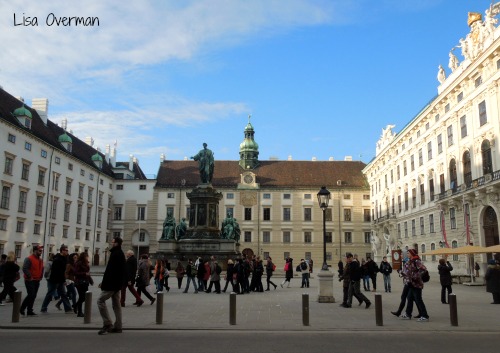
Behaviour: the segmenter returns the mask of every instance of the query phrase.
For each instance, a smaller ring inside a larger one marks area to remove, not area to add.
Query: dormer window
[[[100,169],[102,169],[103,163],[103,159],[99,153],[97,153],[91,157],[92,160],[95,165]]]
[[[32,123],[32,115],[30,111],[23,105],[23,106],[14,110],[13,115],[16,117],[20,124],[28,129],[31,129]]]
[[[71,153],[72,151],[72,139],[66,132],[59,136],[58,140],[61,144],[67,151]]]

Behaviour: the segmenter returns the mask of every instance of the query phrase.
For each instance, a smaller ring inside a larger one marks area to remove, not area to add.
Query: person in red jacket
[[[27,309],[27,316],[36,316],[36,314],[33,310],[33,306],[38,292],[39,287],[43,274],[43,261],[41,258],[43,251],[43,246],[35,245],[33,248],[33,253],[24,260],[23,267],[23,275],[27,292],[27,295],[23,301],[20,310],[20,314],[24,316]]]

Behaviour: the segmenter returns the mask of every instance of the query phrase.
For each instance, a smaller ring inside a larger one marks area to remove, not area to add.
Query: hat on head
[[[409,249],[408,252],[411,256],[417,256],[418,254],[416,250],[414,249]]]
[[[348,258],[352,258],[353,256],[353,254],[349,252],[346,254],[347,259]]]
[[[43,246],[41,245],[34,245],[33,247],[33,251],[43,250]]]

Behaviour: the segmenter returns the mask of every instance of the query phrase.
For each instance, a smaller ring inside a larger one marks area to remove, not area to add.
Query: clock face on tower
[[[244,182],[247,184],[251,184],[253,181],[254,180],[252,175],[248,174],[244,176]]]

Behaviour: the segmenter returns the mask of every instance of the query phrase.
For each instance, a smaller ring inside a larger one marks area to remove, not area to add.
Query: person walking
[[[489,259],[487,269],[485,276],[486,284],[486,291],[492,293],[493,298],[493,302],[490,304],[500,304],[500,264],[494,259]]]
[[[288,288],[290,287],[290,282],[293,277],[293,270],[294,272],[293,263],[293,259],[289,257],[287,257],[285,261],[285,265],[284,269],[285,273],[285,280],[280,284],[282,288],[287,281],[288,283],[287,289]]]
[[[264,272],[264,268],[262,259],[258,256],[257,255],[256,259],[252,276],[254,285],[255,285],[255,289],[253,289],[257,292],[262,292],[264,291],[262,281],[262,276]]]
[[[150,283],[151,276],[150,275],[150,265],[149,256],[146,254],[142,254],[141,257],[138,268],[138,272],[136,280],[137,291],[140,297],[142,292],[150,301],[150,305],[153,305],[156,299],[152,297],[150,293],[148,292],[147,287]],[[134,305],[141,306],[143,302],[142,297],[140,302],[134,303]]]
[[[33,253],[24,260],[22,270],[26,288],[27,294],[21,305],[20,314],[24,316],[25,314],[25,310],[27,310],[26,315],[31,316],[36,316],[36,313],[34,313],[33,308],[34,302],[36,298],[43,273],[43,261],[41,258],[43,251],[43,246],[35,245],[33,248]]]
[[[421,276],[423,272],[427,270],[420,259],[415,249],[409,249],[408,252],[409,259],[406,263],[402,272],[402,275],[406,277],[409,289],[406,309],[405,313],[400,317],[405,320],[411,320],[414,301],[419,312],[418,322],[425,322],[429,321],[429,316],[427,312],[426,307],[423,301],[422,294],[424,286]]]
[[[267,259],[266,270],[266,281],[267,287],[266,291],[269,291],[270,289],[270,284],[273,285],[276,291],[277,285],[271,281],[271,278],[275,269],[275,266],[273,262],[271,257],[268,257]]]
[[[377,273],[379,272],[379,268],[375,262],[374,262],[370,256],[368,256],[366,262],[367,273],[372,282],[372,291],[376,293],[377,285]]]
[[[67,257],[67,261],[65,273],[66,283],[66,290],[68,301],[72,300],[71,301],[73,310],[76,315],[77,312],[76,304],[77,302],[77,292],[74,281],[75,281],[74,271],[76,262],[78,258],[78,253],[72,253]],[[61,297],[55,306],[59,310],[61,310],[61,304],[63,304],[63,300]]]
[[[105,335],[108,333],[122,333],[122,314],[120,300],[120,295],[122,287],[127,280],[126,265],[126,261],[125,256],[121,248],[122,242],[122,238],[117,237],[112,240],[112,246],[110,252],[109,260],[104,273],[102,281],[99,285],[101,293],[97,300],[97,304],[101,317],[103,320],[103,326],[98,332],[99,335]],[[111,298],[112,302],[112,306],[115,317],[115,321],[114,326],[107,308],[106,301]]]
[[[343,281],[343,300],[340,306],[345,308],[349,308],[352,307],[348,305],[349,292],[350,282],[351,284],[350,271],[350,264],[348,261],[345,266],[343,264],[342,267],[343,271],[342,275],[339,276],[339,281]],[[358,297],[356,293],[353,293],[353,296],[357,299],[359,303],[358,305],[362,305],[363,301],[360,297]]]
[[[190,282],[192,282],[195,291],[194,294],[198,293],[198,287],[195,280],[196,276],[195,269],[193,269],[194,263],[193,265],[192,259],[189,259],[186,268],[187,283],[185,289],[182,293],[188,293]]]
[[[186,272],[184,267],[181,262],[182,261],[178,261],[177,265],[175,270],[176,274],[178,289],[181,289],[183,280],[184,277]]]
[[[125,307],[127,289],[131,292],[135,299],[134,305],[142,305],[143,301],[138,293],[134,287],[137,271],[137,260],[134,255],[134,251],[128,250],[126,253],[126,270],[127,282],[122,286],[121,293],[120,302],[122,307]]]
[[[439,259],[438,272],[440,277],[441,291],[441,302],[444,304],[448,304],[449,300],[447,299],[452,292],[452,279],[451,272],[453,268],[449,261],[447,261],[444,259]],[[446,289],[448,293],[448,296],[446,296]]]
[[[223,290],[222,291],[224,294],[226,291],[229,283],[231,283],[232,287],[232,291],[234,292],[234,283],[233,279],[234,269],[234,262],[230,259],[228,259],[228,263],[226,271],[225,281],[225,285]]]
[[[305,288],[305,287],[309,288],[309,272],[307,262],[303,259],[302,258],[299,266],[302,274],[302,277],[301,288]]]
[[[207,286],[206,287],[204,279],[205,277],[205,264],[201,257],[198,257],[197,264],[194,265],[197,270],[197,271],[195,279],[198,283],[198,291],[202,291],[206,290]]]
[[[90,275],[90,266],[89,262],[88,253],[82,252],[79,256],[77,261],[76,261],[74,273],[75,281],[75,285],[78,292],[78,300],[76,304],[77,312],[77,317],[84,317],[84,314],[82,308],[86,298],[85,297],[87,290],[88,292],[89,285],[93,285],[94,281]]]
[[[360,267],[361,271],[361,274],[363,282],[363,286],[365,291],[370,291],[370,277],[369,275],[366,261],[363,259],[362,259]]]
[[[66,278],[65,274],[66,270],[68,252],[68,248],[66,245],[62,244],[60,248],[60,252],[54,256],[50,274],[50,276],[47,280],[47,292],[41,307],[41,313],[47,313],[48,306],[54,297],[59,297],[62,301],[66,313],[73,313],[67,295],[65,283],[66,282]]]
[[[15,255],[12,251],[7,254],[5,263],[3,265],[3,290],[0,294],[0,306],[5,305],[1,302],[8,296],[13,300],[14,294],[17,289],[14,284],[19,278],[19,272],[20,268],[15,262]]]
[[[384,256],[380,265],[380,272],[381,272],[383,276],[385,292],[391,292],[391,279],[392,267],[388,261],[387,260],[387,256]]]
[[[365,302],[365,308],[368,309],[371,305],[370,301],[360,290],[360,284],[362,272],[358,261],[355,261],[352,253],[347,253],[346,256],[348,267],[348,273],[350,280],[349,286],[348,293],[347,307],[352,307],[352,297],[355,296],[359,300]]]

